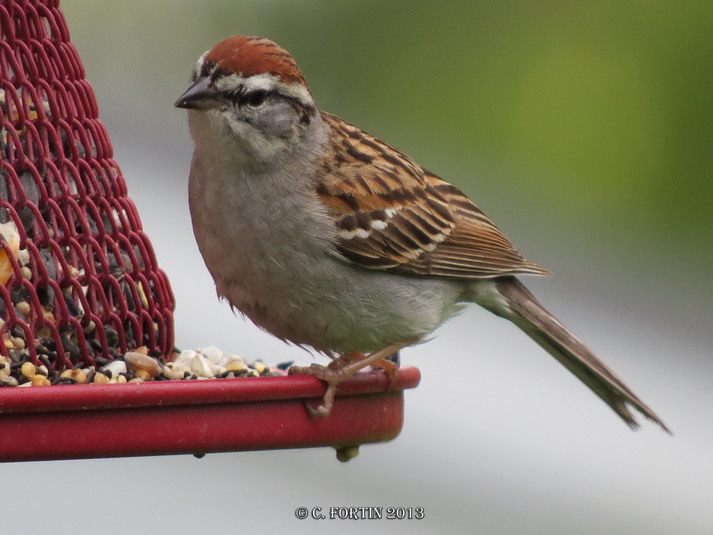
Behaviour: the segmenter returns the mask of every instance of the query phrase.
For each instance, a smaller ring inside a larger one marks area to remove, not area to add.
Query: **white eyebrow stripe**
[[[264,90],[265,91],[275,91],[288,97],[294,98],[305,105],[314,105],[311,96],[307,88],[300,84],[283,84],[277,75],[265,73],[245,77],[240,74],[234,73],[218,78],[215,83],[215,87],[220,91],[228,92],[233,91],[241,86],[248,92]]]

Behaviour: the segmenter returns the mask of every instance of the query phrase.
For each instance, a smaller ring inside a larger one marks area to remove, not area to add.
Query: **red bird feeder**
[[[118,385],[61,385],[78,381],[70,371],[88,369],[90,375],[113,360],[137,350],[166,362],[174,355],[173,309],[174,299],[167,277],[159,267],[113,154],[107,132],[98,118],[97,105],[56,0],[41,1],[19,0],[0,3],[0,387],[0,460],[31,460],[325,446],[336,446],[345,460],[359,443],[385,441],[397,435],[403,422],[403,389],[417,386],[419,374],[415,368],[401,369],[394,389],[384,372],[363,373],[342,384],[331,417],[315,421],[306,414],[304,402],[321,398],[325,386],[312,376],[295,376],[241,378],[198,381],[167,380]],[[52,385],[42,388],[21,386]]]

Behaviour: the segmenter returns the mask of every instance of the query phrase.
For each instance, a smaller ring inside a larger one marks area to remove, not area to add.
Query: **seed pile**
[[[0,356],[0,386],[17,386],[21,387],[78,384],[89,384],[132,383],[156,380],[200,380],[222,378],[253,377],[283,375],[292,362],[282,363],[273,368],[258,360],[248,363],[243,358],[233,354],[225,354],[214,345],[204,349],[176,351],[173,361],[165,362],[149,355],[145,347],[125,353],[122,357],[109,361],[96,357],[97,366],[80,366],[59,371],[54,370],[47,358],[40,355],[38,359],[44,363],[36,366],[20,351],[10,352],[10,357]]]

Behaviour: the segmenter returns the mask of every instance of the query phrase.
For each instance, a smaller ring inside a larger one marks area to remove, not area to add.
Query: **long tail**
[[[583,382],[605,402],[632,428],[638,428],[638,423],[628,407],[633,407],[650,420],[656,423],[666,432],[671,433],[661,419],[573,334],[542,306],[516,277],[503,277],[492,280],[500,297],[486,296],[477,289],[480,298],[475,300],[491,311],[510,320],[553,356]]]

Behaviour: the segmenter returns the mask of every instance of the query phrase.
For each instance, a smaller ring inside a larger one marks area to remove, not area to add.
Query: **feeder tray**
[[[117,385],[82,385],[0,389],[0,461],[14,461],[175,454],[331,446],[343,453],[360,444],[387,441],[398,435],[403,423],[403,389],[415,387],[420,379],[419,371],[413,367],[400,369],[395,387],[390,389],[390,378],[383,372],[362,373],[342,383],[331,414],[328,418],[311,418],[305,408],[305,403],[319,403],[325,389],[321,381],[309,376],[268,377],[193,381],[162,381]]]
[[[174,356],[173,296],[168,279],[158,264],[113,154],[108,134],[98,117],[98,108],[57,0],[10,0],[0,3],[0,385],[10,385],[0,389],[0,461],[11,461],[192,453],[325,446],[336,447],[342,461],[353,455],[357,444],[390,440],[397,435],[403,423],[403,389],[417,386],[420,377],[417,368],[400,369],[396,385],[381,371],[362,373],[341,383],[331,416],[322,420],[309,417],[304,402],[317,403],[325,391],[324,383],[311,376],[282,376],[192,381],[167,380],[125,384],[55,385],[62,372],[73,369],[97,370],[137,349],[166,362]],[[25,367],[38,372],[31,381],[52,386],[21,388],[17,378]]]

